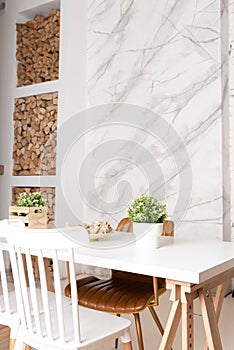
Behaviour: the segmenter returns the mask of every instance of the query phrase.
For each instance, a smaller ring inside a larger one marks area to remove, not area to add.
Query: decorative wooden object
[[[28,207],[10,206],[9,209],[9,219],[18,219],[22,221],[28,228],[47,228],[47,211],[46,207]]]
[[[17,199],[22,192],[31,193],[36,192],[40,192],[42,196],[45,200],[46,201],[47,217],[47,224],[54,224],[55,220],[55,188],[53,187],[12,187],[12,200],[11,204],[14,205],[17,203]]]
[[[18,78],[18,87],[22,86],[49,81],[56,80],[59,78],[59,53],[60,31],[60,11],[52,8],[49,13],[47,13],[43,16],[35,15],[34,19],[24,23],[19,23],[16,25],[17,35],[17,47],[16,58],[18,62],[17,72]]]
[[[13,158],[14,162],[13,167],[13,176],[19,176],[44,175],[56,175],[56,155],[57,133],[57,121],[58,99],[58,93],[56,92],[15,99],[14,122],[14,135]]]
[[[0,165],[0,175],[4,175],[4,165]]]

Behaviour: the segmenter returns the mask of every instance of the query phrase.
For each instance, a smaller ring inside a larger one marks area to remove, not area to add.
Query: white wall
[[[66,145],[70,143],[70,137],[78,131],[70,126],[70,119],[75,118],[82,111],[86,109],[86,38],[87,6],[85,0],[78,1],[74,0],[70,1],[63,0],[61,3],[61,37],[60,78],[59,101],[58,132],[57,166],[56,189],[56,224],[63,225],[67,223],[71,224],[78,223],[70,209],[69,204],[64,199],[64,185],[61,172],[62,172],[64,160],[64,152]],[[72,188],[73,184],[69,176],[73,171],[74,161],[69,165],[68,176],[65,182],[68,186]],[[82,210],[82,208],[77,207],[76,210]],[[83,145],[80,150],[83,152]],[[66,128],[67,132],[63,132]]]
[[[234,178],[234,1],[230,0],[230,22],[229,20],[230,26],[230,65],[229,69],[230,73],[230,132],[231,152],[231,168],[232,190],[232,221],[234,224],[234,188],[233,184]],[[234,240],[234,226],[232,229],[232,237]]]

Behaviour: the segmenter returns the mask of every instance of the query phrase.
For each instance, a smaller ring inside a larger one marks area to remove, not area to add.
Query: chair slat
[[[49,305],[48,290],[47,286],[45,269],[44,262],[43,258],[42,251],[39,251],[38,256],[38,261],[40,278],[41,288],[42,301],[43,309],[45,310],[49,310]],[[46,327],[47,331],[47,335],[52,339],[52,321],[50,316],[50,312],[46,312],[44,313],[45,317]]]
[[[24,312],[22,316],[25,318],[25,324],[33,333],[33,328],[31,316],[31,311],[30,304],[28,296],[27,279],[25,273],[25,267],[23,261],[23,253],[22,253],[20,248],[16,247],[16,250],[18,262],[18,266],[20,281],[22,297],[22,301],[24,309]]]
[[[19,232],[13,232],[9,235],[8,240],[10,248],[10,255],[15,283],[18,283],[17,294],[17,304],[22,304],[19,309],[19,315],[22,322],[19,326],[16,345],[17,349],[21,348],[29,342],[32,347],[38,349],[57,349],[62,350],[95,349],[96,342],[100,346],[103,340],[103,346],[109,340],[123,336],[123,342],[127,342],[123,349],[131,349],[129,334],[130,321],[126,320],[102,313],[89,310],[79,309],[78,302],[78,296],[76,288],[75,262],[74,253],[76,244],[58,232],[54,232],[49,239],[47,235],[43,241],[38,231],[30,235],[28,230],[19,235]],[[65,297],[63,293],[61,277],[61,271],[64,261],[64,259],[69,262],[72,299]],[[47,283],[44,259],[45,257],[53,260],[53,270],[54,292],[49,292]],[[39,272],[38,281],[33,277],[32,256],[36,257],[38,261]],[[26,254],[26,260],[27,270],[24,272],[24,261],[21,253]],[[82,319],[83,326],[81,326],[80,316]],[[82,338],[80,335],[80,329],[82,329]],[[27,279],[29,282],[29,288],[27,285]],[[40,295],[37,290],[41,291]]]
[[[27,251],[26,254],[26,261],[28,274],[29,280],[29,291],[32,303],[31,308],[31,313],[33,313],[35,323],[36,331],[42,335],[42,331],[40,321],[39,310],[37,296],[36,285],[34,271],[33,267],[32,258],[29,251]]]
[[[2,306],[1,312],[4,312],[10,314],[11,312],[10,306],[9,297],[8,298],[9,293],[7,279],[5,265],[4,257],[2,248],[2,244],[1,246],[0,253],[0,264],[1,278],[2,290],[3,294],[3,298],[4,302]]]
[[[0,310],[0,325],[9,327],[10,331],[10,344],[13,344],[15,339],[17,335],[18,329],[20,322],[19,315],[17,311],[17,307],[15,295],[14,285],[14,281],[8,279],[8,271],[10,271],[10,267],[9,252],[8,246],[6,242],[6,237],[9,231],[9,227],[8,220],[0,220],[0,305],[1,303]]]
[[[72,306],[73,314],[74,332],[74,336],[75,340],[80,342],[82,341],[81,337],[80,328],[79,309],[77,306],[78,304],[77,292],[76,279],[75,271],[74,256],[74,252],[71,248],[69,251],[69,274],[71,286],[71,290]]]
[[[64,341],[65,341],[65,329],[63,313],[63,305],[62,300],[63,296],[62,292],[60,279],[61,279],[60,275],[60,271],[57,254],[57,251],[53,251],[53,261],[54,277],[55,291],[56,299],[57,311],[58,323],[60,339]]]
[[[26,321],[24,313],[23,299],[21,291],[21,287],[20,276],[18,272],[17,255],[15,248],[15,247],[10,245],[10,250],[9,248],[12,270],[14,271],[14,281],[16,297],[17,307],[18,310],[20,315],[21,315],[21,323],[24,325],[22,326],[26,326]],[[17,272],[16,274],[15,272],[16,270]]]

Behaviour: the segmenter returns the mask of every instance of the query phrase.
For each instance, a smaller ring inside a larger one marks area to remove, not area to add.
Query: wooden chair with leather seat
[[[140,318],[140,313],[148,308],[161,334],[164,332],[162,325],[154,308],[154,306],[158,306],[158,298],[166,291],[165,284],[165,279],[154,277],[114,270],[112,270],[112,276],[109,280],[104,280],[91,276],[77,280],[77,288],[79,296],[79,304],[85,307],[106,312],[113,313],[119,316],[122,314],[134,314],[139,350],[144,350],[143,339]],[[133,232],[133,224],[129,218],[124,218],[119,223],[116,229],[117,231],[128,232]],[[163,232],[164,235],[173,235],[173,221],[167,221],[164,223]],[[65,288],[65,295],[70,297],[70,283]]]

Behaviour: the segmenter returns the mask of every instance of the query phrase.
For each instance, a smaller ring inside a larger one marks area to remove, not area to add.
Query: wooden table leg
[[[26,261],[26,256],[27,255],[23,254],[22,255],[23,264],[25,273],[25,277],[27,285],[28,287],[29,284],[29,280]]]
[[[69,262],[66,262],[67,274],[67,281],[68,279],[67,283],[70,283],[70,267]]]
[[[53,292],[54,292],[53,274],[53,272],[51,264],[51,259],[49,258],[44,258],[44,262],[46,274],[46,278],[48,291]]]
[[[193,350],[194,348],[194,326],[193,307],[193,300],[191,300],[186,303],[182,303],[182,349],[185,350]]]
[[[225,282],[217,287],[214,303],[214,307],[217,321],[218,323],[220,315],[223,303],[226,290],[227,286],[227,282]],[[208,344],[207,339],[205,345],[204,350],[209,350]]]
[[[167,322],[159,349],[160,350],[171,350],[171,349],[176,333],[181,317],[181,300],[177,300],[173,302],[173,303],[169,317]]]
[[[203,318],[204,325],[208,344],[209,350],[223,350],[222,344],[219,331],[218,326],[215,310],[212,297],[211,290],[203,288],[202,288],[200,289],[199,290],[199,296]]]
[[[46,274],[46,278],[48,291],[54,292],[53,275],[53,273],[51,265],[51,259],[49,258],[44,258],[44,262]],[[25,272],[25,276],[27,285],[29,285],[28,270],[27,272],[26,258],[25,254],[22,254],[24,268]],[[34,258],[33,262],[35,278],[38,278],[39,276],[38,262],[37,259]]]
[[[214,276],[207,280],[196,284],[168,279],[166,281],[166,285],[167,289],[171,290],[170,300],[172,300],[173,304],[166,327],[160,346],[159,350],[170,350],[173,343],[180,319],[182,317],[182,350],[194,350],[193,312],[193,303],[196,298],[199,298],[207,341],[204,350],[223,350],[221,339],[218,327],[218,322],[221,311],[228,280],[234,277],[234,268],[231,268],[226,271]],[[214,302],[210,291],[216,288],[216,294]]]
[[[132,350],[133,349],[132,346],[132,342],[127,342],[129,343],[123,343],[123,349],[126,350]]]

